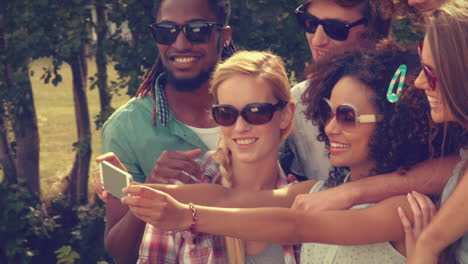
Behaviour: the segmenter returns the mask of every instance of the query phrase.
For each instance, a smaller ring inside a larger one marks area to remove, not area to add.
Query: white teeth
[[[334,148],[349,148],[349,145],[342,144],[336,143],[330,143],[330,146]]]
[[[429,102],[429,103],[433,105],[440,104],[440,100],[437,99],[433,97],[429,96],[427,97]]]
[[[326,53],[321,51],[317,51],[317,54],[322,57],[326,55]]]
[[[191,62],[195,60],[195,57],[178,57],[174,58],[174,61],[181,63],[186,63]]]
[[[251,138],[249,139],[237,139],[235,140],[237,144],[238,143],[240,145],[247,145],[252,143],[258,140],[255,138]]]

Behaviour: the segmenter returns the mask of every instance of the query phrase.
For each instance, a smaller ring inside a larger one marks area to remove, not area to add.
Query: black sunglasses
[[[358,115],[357,110],[354,106],[348,104],[344,104],[337,106],[335,110],[331,102],[326,98],[322,98],[319,107],[320,122],[325,126],[334,116],[338,125],[344,130],[355,128],[357,127],[359,123],[374,123],[380,120],[383,117],[380,115],[371,114],[363,115]]]
[[[280,101],[276,104],[266,103],[253,103],[245,105],[240,111],[231,105],[222,104],[214,105],[212,108],[212,115],[216,123],[222,126],[230,126],[234,124],[237,120],[238,116],[241,115],[246,122],[253,125],[259,125],[264,124],[270,121],[273,117],[275,111],[283,109],[288,103],[284,101]]]
[[[206,43],[210,39],[211,33],[213,28],[222,29],[223,25],[219,23],[213,22],[196,21],[181,25],[173,23],[166,22],[158,23],[154,23],[149,25],[151,30],[152,35],[156,43],[163,45],[169,45],[175,42],[180,31],[183,31],[187,40],[193,44],[199,44]]]
[[[325,32],[330,38],[339,41],[343,41],[347,39],[349,32],[350,28],[363,24],[367,24],[367,19],[368,18],[364,17],[352,23],[348,24],[342,21],[334,19],[320,19],[304,11],[304,5],[300,5],[295,11],[296,17],[298,22],[300,26],[304,28],[306,32],[313,34],[315,33],[319,25],[322,25]]]

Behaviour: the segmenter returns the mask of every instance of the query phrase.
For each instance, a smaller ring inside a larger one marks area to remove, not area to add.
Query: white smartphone
[[[122,189],[130,184],[132,177],[130,174],[106,161],[102,161],[100,164],[101,183],[103,187],[103,189],[109,192],[114,196],[118,198],[123,198],[128,194],[122,193]]]

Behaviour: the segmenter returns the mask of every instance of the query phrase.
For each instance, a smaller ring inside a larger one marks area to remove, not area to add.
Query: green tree
[[[110,36],[110,48],[113,62],[115,63],[115,68],[119,75],[119,81],[113,84],[114,88],[121,89],[126,89],[126,93],[130,95],[135,94],[146,73],[151,67],[155,61],[157,54],[156,46],[151,36],[148,25],[154,21],[152,16],[153,4],[153,0],[118,0],[113,6],[112,10],[109,14],[109,21],[117,24],[117,30]]]
[[[38,33],[42,30],[36,25],[41,16],[33,11],[41,3],[32,3],[21,0],[8,0],[0,2],[0,131],[0,161],[7,180],[12,183],[16,183],[20,179],[24,179],[27,183],[29,190],[40,194],[39,169],[39,138],[36,114],[28,65],[31,60],[40,56],[41,50],[37,48],[39,37]]]
[[[233,38],[236,43],[241,49],[254,50],[270,50],[282,57],[285,61],[289,75],[294,72],[297,76],[302,72],[306,63],[310,61],[310,53],[305,36],[304,32],[297,24],[294,12],[295,8],[303,1],[297,0],[277,0],[273,1],[261,0],[256,1],[246,0],[232,1],[232,8],[231,23],[233,30]]]
[[[108,86],[107,63],[107,56],[108,54],[106,44],[108,42],[109,28],[107,19],[108,5],[106,0],[94,0],[93,2],[96,15],[96,20],[94,27],[96,34],[95,56],[96,60],[97,71],[95,78],[91,78],[96,81],[90,87],[92,90],[96,85],[99,91],[100,107],[100,112],[95,121],[97,129],[101,127],[103,123],[110,115],[114,110],[111,106],[112,95]]]
[[[73,97],[75,109],[75,117],[78,140],[73,145],[76,153],[73,166],[68,176],[68,186],[64,191],[71,200],[76,201],[81,204],[87,204],[89,170],[91,154],[91,140],[90,121],[86,91],[87,71],[87,64],[86,60],[87,52],[87,48],[90,42],[90,27],[92,26],[91,11],[92,4],[90,0],[75,0],[71,1],[47,0],[47,10],[44,10],[41,21],[41,27],[47,30],[43,36],[44,40],[48,44],[45,49],[45,53],[53,58],[53,78],[52,83],[56,84],[62,80],[57,71],[64,61],[69,64],[72,72],[72,81]]]

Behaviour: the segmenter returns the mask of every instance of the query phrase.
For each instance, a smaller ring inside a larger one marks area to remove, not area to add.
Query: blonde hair
[[[468,4],[465,0],[450,0],[433,13],[430,19],[427,31],[427,39],[430,44],[432,53],[437,71],[437,75],[443,102],[451,111],[457,120],[464,128],[468,128],[468,90],[466,86],[468,82]]]
[[[215,102],[218,103],[218,90],[220,85],[227,80],[235,76],[243,75],[266,81],[271,85],[273,95],[279,100],[289,102],[291,101],[290,89],[288,79],[282,59],[276,55],[269,52],[251,51],[239,51],[222,63],[218,65],[213,74],[210,85]],[[222,136],[218,144],[218,149],[213,155],[213,159],[219,164],[219,168],[222,179],[222,185],[226,187],[232,187],[231,168],[232,161],[231,157],[231,153],[224,141]],[[245,258],[244,245],[244,241],[236,238],[225,237],[228,263],[243,264]],[[290,133],[292,126],[292,121],[286,128],[281,130],[281,140],[283,141]]]

